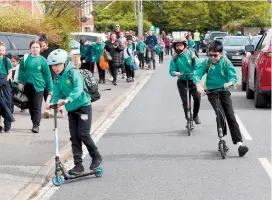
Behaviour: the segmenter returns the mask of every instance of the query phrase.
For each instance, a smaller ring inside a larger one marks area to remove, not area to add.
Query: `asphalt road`
[[[67,183],[54,192],[53,196],[41,199],[61,200],[166,200],[271,200],[271,179],[258,158],[263,158],[271,163],[271,109],[255,109],[252,100],[247,100],[244,93],[239,88],[231,93],[235,112],[240,120],[245,138],[244,142],[250,149],[247,155],[242,158],[238,157],[237,146],[233,145],[228,135],[227,142],[230,148],[226,159],[222,160],[217,150],[218,144],[214,111],[205,97],[202,99],[200,117],[202,124],[197,126],[190,137],[187,135],[181,101],[176,86],[176,79],[169,76],[168,71],[169,58],[156,71],[149,81],[107,131],[97,144],[103,157],[103,164],[104,174],[102,178],[95,178],[91,177]],[[86,170],[88,168],[90,160],[88,155],[84,162]],[[241,67],[236,67],[239,78]]]

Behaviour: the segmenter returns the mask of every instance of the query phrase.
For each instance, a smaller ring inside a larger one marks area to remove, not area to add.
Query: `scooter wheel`
[[[62,176],[54,176],[52,179],[52,181],[55,186],[59,186],[64,184],[64,177]]]
[[[98,177],[102,177],[103,173],[103,169],[102,168],[99,168],[95,169],[95,176]]]
[[[219,147],[222,159],[225,159],[226,157],[226,153],[223,142],[220,142]]]

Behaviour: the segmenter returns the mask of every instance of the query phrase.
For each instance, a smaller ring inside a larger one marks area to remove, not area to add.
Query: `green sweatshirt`
[[[65,105],[66,109],[68,112],[77,110],[81,107],[90,105],[91,103],[91,98],[89,94],[84,91],[85,85],[83,78],[72,62],[68,62],[70,63],[66,66],[61,74],[57,75],[57,80],[54,80],[54,87],[53,94],[52,103],[55,104],[57,103],[59,99],[67,99],[69,102]],[[69,70],[70,75],[69,77],[68,72]],[[76,69],[71,69],[74,68]]]
[[[188,47],[190,48],[194,47],[195,43],[194,40],[188,40]]]
[[[24,85],[27,83],[33,84],[36,91],[37,92],[45,91],[44,90],[44,89],[47,85],[49,93],[50,91],[51,93],[53,89],[53,85],[50,70],[46,60],[43,56],[36,56],[34,57],[30,54],[27,58],[24,65],[24,61],[23,59],[20,63],[18,78],[18,82],[23,84]]]
[[[170,76],[176,77],[175,76],[175,72],[180,72],[181,74],[188,73],[194,73],[194,69],[195,70],[198,63],[199,62],[197,57],[195,57],[194,66],[192,66],[192,53],[187,49],[184,54],[179,54],[175,64],[174,58],[171,59],[170,63],[169,72]],[[181,76],[178,77],[179,79],[186,80],[186,77],[181,75]],[[191,80],[192,80],[193,75],[192,75],[188,77],[190,81]]]
[[[105,44],[103,41],[101,44],[97,43],[92,47],[92,53],[93,57],[92,58],[92,62],[94,62],[99,63],[100,59],[100,58],[103,54],[103,50],[105,46]]]
[[[142,42],[138,42],[137,46],[140,52],[140,53],[144,53],[145,47],[146,49],[146,44]]]
[[[237,82],[237,76],[236,71],[234,67],[228,58],[224,56],[223,55],[217,63],[212,63],[212,61],[210,61],[210,66],[208,71],[205,85],[207,89],[211,89],[216,88],[223,87],[225,83],[232,82],[234,86]],[[193,78],[194,83],[196,84],[200,82],[203,76],[206,72],[207,64],[207,60],[211,58],[207,58],[198,64],[200,65],[198,65]],[[226,59],[226,65],[224,65],[224,59]]]
[[[81,57],[85,58],[86,57],[88,52],[89,44],[85,44],[87,45],[80,45],[80,53]]]
[[[8,75],[8,72],[6,70],[6,65],[5,67],[4,63],[3,59],[4,61],[3,57],[1,58],[0,59],[0,74],[7,75]],[[12,64],[9,58],[5,58],[7,59],[7,69],[10,70],[13,68],[12,65]]]

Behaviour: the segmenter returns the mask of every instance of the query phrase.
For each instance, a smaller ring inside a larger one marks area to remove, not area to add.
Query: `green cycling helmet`
[[[68,54],[65,50],[61,49],[55,49],[57,50],[53,50],[48,56],[47,61],[48,65],[52,65],[63,64],[66,62],[67,62],[68,58]]]

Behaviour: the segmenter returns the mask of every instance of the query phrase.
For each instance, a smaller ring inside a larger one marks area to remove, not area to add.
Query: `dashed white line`
[[[267,158],[259,158],[259,160],[261,163],[263,167],[268,174],[271,180],[272,180],[272,165]]]
[[[253,140],[249,133],[243,124],[240,118],[237,114],[235,114],[236,120],[240,128],[241,133],[246,140]]]
[[[150,72],[148,76],[144,79],[139,84],[126,98],[120,106],[113,112],[111,116],[110,116],[102,123],[100,127],[98,127],[92,135],[92,137],[95,143],[97,143],[101,137],[102,137],[115,121],[128,106],[143,87],[147,82],[151,76],[154,72]],[[41,189],[36,197],[31,200],[49,200],[53,196],[55,192],[57,192],[60,187],[54,187],[51,181],[49,183],[42,188]],[[65,164],[65,168],[68,169],[73,167],[73,160],[71,160],[66,163]],[[88,152],[85,146],[83,148],[83,160],[88,154]]]

